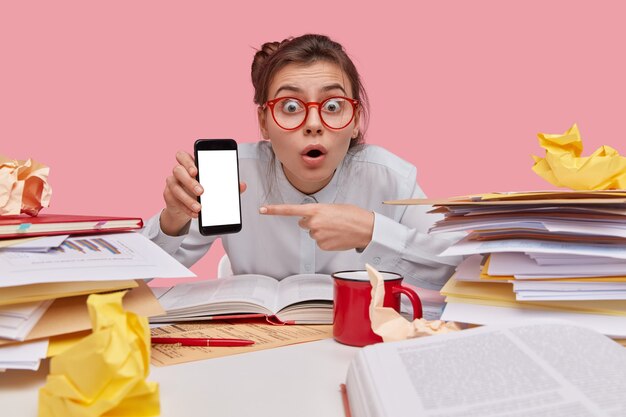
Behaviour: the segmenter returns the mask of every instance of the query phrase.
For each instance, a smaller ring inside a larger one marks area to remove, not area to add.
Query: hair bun
[[[276,41],[272,42],[267,42],[262,45],[261,49],[256,52],[254,56],[251,71],[252,81],[255,88],[258,86],[258,82],[261,74],[264,68],[271,57],[273,55],[286,43],[291,39],[286,39],[280,42]]]

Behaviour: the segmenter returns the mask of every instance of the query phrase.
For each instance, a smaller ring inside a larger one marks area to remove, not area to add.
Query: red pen
[[[248,346],[254,344],[255,342],[251,340],[241,339],[210,338],[187,338],[165,337],[151,337],[151,343],[156,344],[177,344],[183,346],[200,346],[229,347]]]

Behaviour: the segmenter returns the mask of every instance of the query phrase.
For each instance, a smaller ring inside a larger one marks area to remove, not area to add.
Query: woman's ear
[[[258,107],[257,110],[258,122],[262,137],[265,140],[269,140],[269,136],[267,126],[267,122],[266,113],[262,107]]]
[[[351,138],[355,138],[357,137],[359,133],[360,121],[361,112],[360,107],[355,114],[354,117],[354,125],[352,134]]]

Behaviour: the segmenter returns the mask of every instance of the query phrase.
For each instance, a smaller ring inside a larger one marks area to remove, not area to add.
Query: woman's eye
[[[303,107],[298,101],[294,100],[284,100],[281,105],[283,112],[288,113],[294,113],[302,110],[304,108]]]
[[[344,100],[340,99],[330,99],[324,103],[323,109],[324,111],[333,113],[336,112],[341,111],[342,108],[344,103]]]

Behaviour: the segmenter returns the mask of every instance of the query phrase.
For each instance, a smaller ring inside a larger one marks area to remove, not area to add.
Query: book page
[[[159,298],[159,302],[168,313],[168,316],[196,314],[206,315],[213,314],[231,314],[249,312],[257,312],[271,315],[275,312],[278,289],[278,281],[270,277],[259,275],[239,275],[222,279],[210,280],[179,285],[173,287]],[[264,308],[251,309],[250,305],[260,306]]]
[[[626,373],[626,350],[600,334],[577,326],[566,324],[545,324],[523,325],[510,328],[490,327],[468,330],[454,334],[372,346],[361,351],[361,366],[351,372],[358,372],[357,379],[371,379],[376,387],[373,401],[385,411],[370,415],[391,416],[420,415],[432,417],[513,416],[540,416],[549,415],[553,417],[623,415],[626,411]]]
[[[300,274],[288,277],[279,282],[279,291],[277,305],[277,309],[280,310],[292,304],[309,300],[320,300],[333,301],[333,282],[331,276],[322,274]]]
[[[607,414],[618,415],[626,415],[626,350],[618,344],[610,341],[605,337],[591,331],[581,331],[579,326],[557,325],[550,326],[522,326],[509,330],[523,343],[542,360],[553,367],[556,373],[582,393]]]

